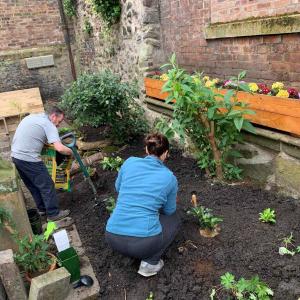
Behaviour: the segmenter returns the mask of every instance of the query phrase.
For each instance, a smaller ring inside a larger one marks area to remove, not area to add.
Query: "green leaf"
[[[244,120],[243,118],[235,118],[234,121],[234,123],[238,131],[240,131],[242,129]]]
[[[235,92],[234,90],[228,90],[224,96],[224,100],[226,104],[226,105],[230,105],[231,103],[231,99],[233,96]]]
[[[234,281],[235,283],[235,279],[234,275],[228,272],[225,273],[225,274],[221,276],[221,282],[222,286],[226,289],[231,289],[233,285]]]
[[[247,120],[244,119],[243,125],[242,128],[243,129],[251,133],[256,134],[256,130],[254,126]]]
[[[239,110],[232,109],[227,115],[227,117],[232,117],[239,116],[243,113]]]

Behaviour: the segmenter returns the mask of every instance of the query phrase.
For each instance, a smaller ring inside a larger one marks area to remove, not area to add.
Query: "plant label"
[[[66,230],[62,230],[53,234],[53,235],[58,252],[60,252],[69,248],[70,248],[70,244],[68,236]]]

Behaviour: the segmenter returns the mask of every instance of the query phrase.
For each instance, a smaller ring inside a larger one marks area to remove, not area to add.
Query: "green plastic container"
[[[71,247],[58,253],[58,258],[63,267],[65,267],[71,275],[71,279],[70,280],[72,283],[79,280],[80,278],[80,263],[78,255],[73,247]]]

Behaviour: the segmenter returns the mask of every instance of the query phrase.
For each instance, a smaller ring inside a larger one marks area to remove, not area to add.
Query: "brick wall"
[[[259,17],[279,15],[300,11],[300,0],[211,0],[211,23],[222,22],[226,22],[244,19],[246,18]]]
[[[44,100],[50,98],[57,99],[72,80],[69,60],[61,24],[60,14],[57,0],[0,0],[0,92],[35,87],[39,87]],[[54,66],[45,67],[33,69],[28,69],[26,63],[26,58],[36,57],[44,55],[53,55],[54,59]]]
[[[170,57],[171,53],[175,52],[179,63],[188,70],[202,70],[209,75],[215,76],[224,79],[236,74],[242,70],[247,70],[247,81],[254,81],[258,82],[262,81],[269,83],[276,81],[282,81],[291,86],[300,88],[300,34],[296,33],[294,34],[259,36],[236,38],[227,38],[212,40],[206,40],[204,36],[204,27],[210,23],[211,11],[218,9],[210,6],[211,1],[207,0],[161,0],[161,19],[162,39],[163,47],[166,57]],[[300,4],[300,0],[280,1],[249,1],[241,0],[239,1],[218,1],[219,5],[227,4],[233,2],[244,2],[247,8],[256,3],[257,7],[259,3],[278,3],[278,12],[281,8],[280,3],[287,2],[292,3],[299,8]],[[216,0],[211,2],[216,4]]]
[[[64,43],[63,35],[60,26],[60,18],[57,0],[0,0],[0,50],[15,49],[49,45],[50,44]]]

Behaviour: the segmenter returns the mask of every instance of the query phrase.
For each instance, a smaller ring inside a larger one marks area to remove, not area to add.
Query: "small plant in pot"
[[[15,260],[18,265],[25,273],[25,277],[27,281],[31,282],[32,278],[53,270],[56,268],[56,258],[53,254],[49,252],[49,245],[47,241],[49,237],[52,233],[57,227],[54,222],[50,222],[47,224],[47,228],[44,235],[33,235],[31,236],[27,235],[22,238],[16,239],[19,249],[15,256]]]
[[[219,224],[223,221],[223,219],[212,214],[212,210],[203,206],[197,206],[190,209],[189,209],[187,213],[196,217],[198,220],[200,227],[199,231],[201,236],[208,237],[214,237],[220,233],[220,228]]]

